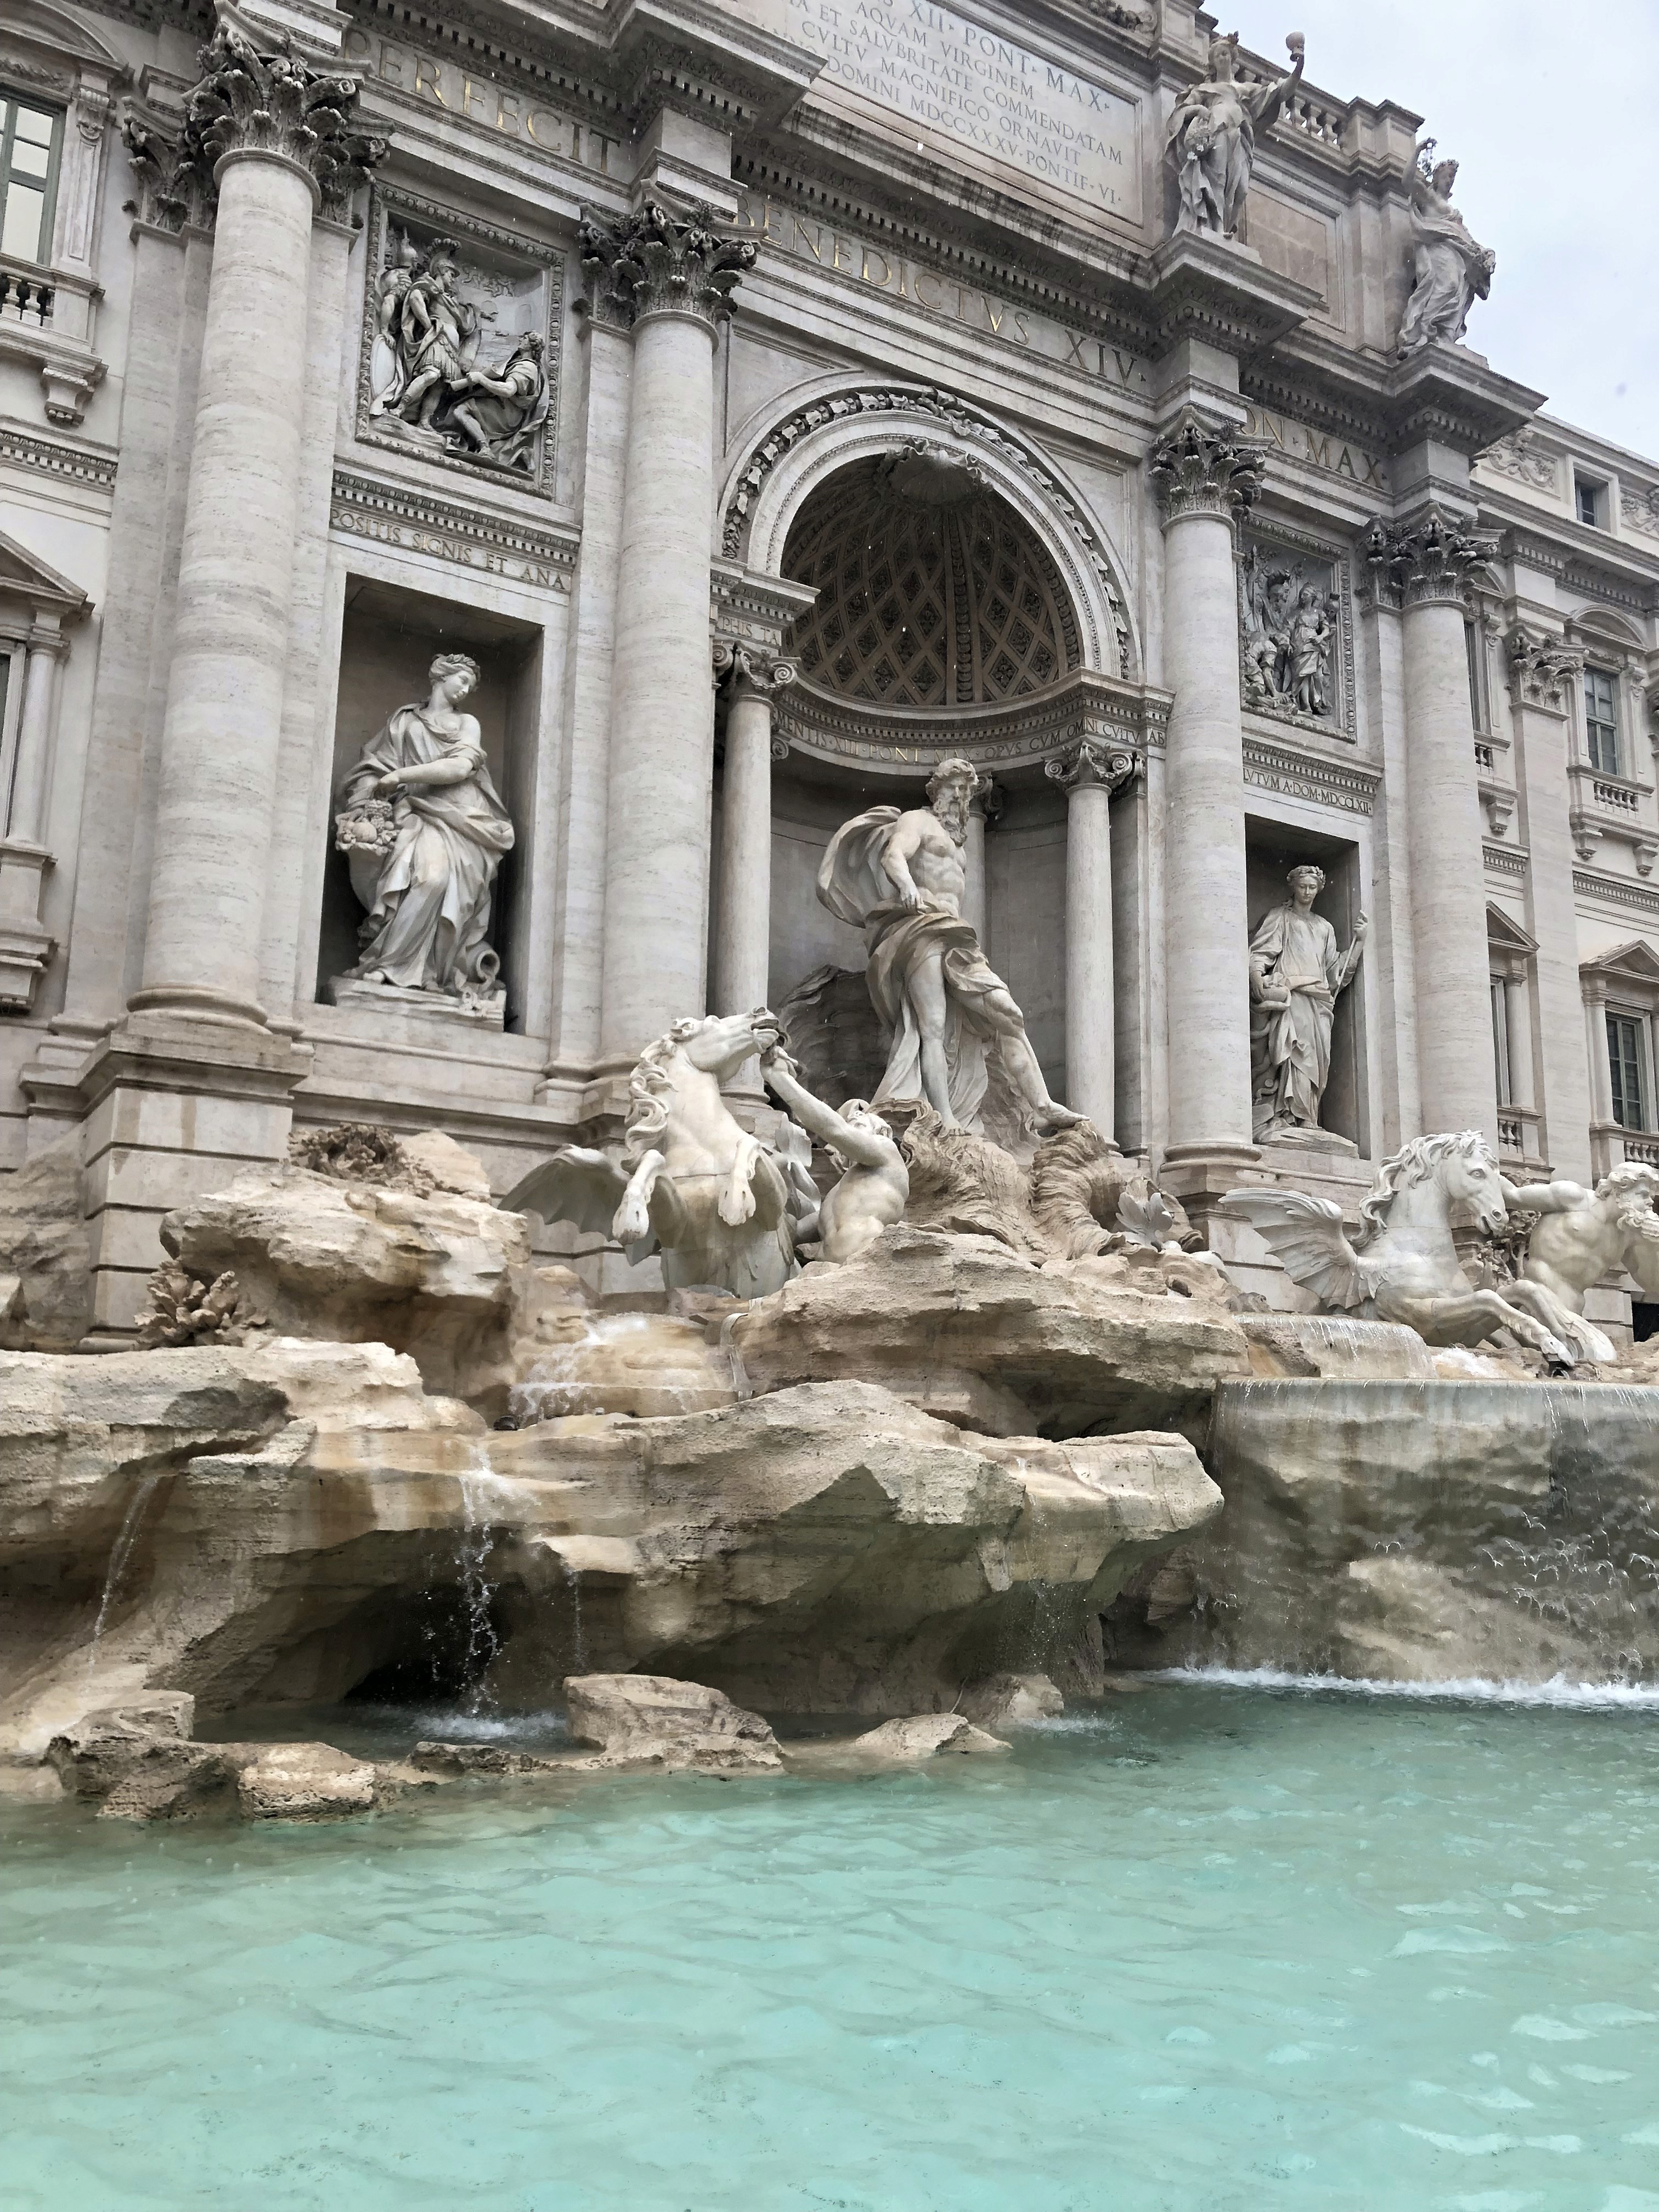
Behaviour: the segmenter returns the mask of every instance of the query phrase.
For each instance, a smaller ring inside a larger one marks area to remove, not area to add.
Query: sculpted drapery
[[[502,856],[514,846],[514,826],[492,784],[477,719],[459,708],[478,683],[477,665],[465,655],[444,655],[433,662],[431,698],[396,710],[367,745],[340,788],[337,842],[348,855],[354,890],[366,910],[356,978],[467,999],[494,993],[500,961],[487,943],[495,878]]]
[[[1300,867],[1291,872],[1291,899],[1267,915],[1250,941],[1249,955],[1254,1136],[1259,1142],[1286,1129],[1319,1127],[1321,1106],[1328,1079],[1335,1002],[1357,970],[1368,925],[1362,915],[1348,952],[1340,952],[1332,925],[1310,908],[1326,878],[1316,867]]]

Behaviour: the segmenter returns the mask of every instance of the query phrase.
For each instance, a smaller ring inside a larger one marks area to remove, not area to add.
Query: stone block
[[[237,1790],[239,1811],[247,1820],[282,1819],[310,1821],[341,1817],[372,1810],[376,1802],[375,1767],[320,1742],[278,1743],[264,1747],[240,1772]]]

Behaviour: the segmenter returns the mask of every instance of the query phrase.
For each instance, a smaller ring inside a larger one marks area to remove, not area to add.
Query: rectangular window
[[[49,260],[64,117],[62,111],[40,107],[0,88],[0,253],[37,264]]]
[[[1583,477],[1575,477],[1575,489],[1577,520],[1589,526],[1598,528],[1604,527],[1606,490],[1604,487]]]
[[[1491,1005],[1498,1104],[1506,1106],[1513,1103],[1513,1094],[1505,980],[1494,975],[1490,980]]]
[[[1625,1129],[1641,1132],[1647,1128],[1645,1069],[1642,1020],[1635,1018],[1608,1012],[1607,1018],[1611,1080],[1613,1120]]]
[[[1591,766],[1603,775],[1616,775],[1620,773],[1620,758],[1616,693],[1613,676],[1606,672],[1586,668],[1583,678],[1588,752]]]

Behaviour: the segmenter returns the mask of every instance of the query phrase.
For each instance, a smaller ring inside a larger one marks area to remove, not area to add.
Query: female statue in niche
[[[479,668],[468,655],[443,653],[431,663],[429,698],[397,709],[368,744],[340,788],[336,844],[349,857],[353,888],[368,913],[360,932],[361,957],[349,975],[361,981],[444,994],[479,1012],[500,1007],[499,958],[487,943],[495,878],[502,856],[514,847],[514,829],[488,773],[478,720],[461,708],[479,684]]]
[[[1358,969],[1370,923],[1361,913],[1347,953],[1340,953],[1332,925],[1312,911],[1314,899],[1325,886],[1325,874],[1315,865],[1293,867],[1288,879],[1291,899],[1266,915],[1251,940],[1249,954],[1254,1137],[1260,1143],[1291,1132],[1318,1129],[1321,1104],[1328,1081],[1334,1004]]]

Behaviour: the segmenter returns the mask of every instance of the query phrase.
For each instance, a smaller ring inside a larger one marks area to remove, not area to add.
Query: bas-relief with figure
[[[336,846],[347,857],[354,893],[367,913],[360,929],[360,960],[340,981],[424,994],[500,1027],[504,1003],[498,956],[488,942],[495,882],[501,859],[514,846],[515,830],[489,775],[479,720],[463,706],[479,687],[479,666],[465,654],[451,653],[432,661],[428,699],[398,708],[367,745],[342,784],[337,799]]]
[[[479,361],[483,323],[495,316],[462,293],[460,251],[453,240],[440,237],[425,251],[404,230],[389,231],[386,267],[378,279],[374,341],[369,360],[370,416],[382,425],[453,453],[521,473],[533,471],[536,441],[549,413],[550,387],[544,365],[544,339],[535,329],[514,334],[503,357],[493,364]]]

